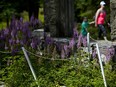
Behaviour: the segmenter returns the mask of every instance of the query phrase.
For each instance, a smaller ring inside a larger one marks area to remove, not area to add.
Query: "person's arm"
[[[94,21],[90,22],[88,23],[90,24],[94,24],[96,22]]]
[[[95,27],[97,27],[97,19],[100,12],[100,9],[98,9],[95,15]]]
[[[108,26],[109,28],[110,26],[110,24],[108,20],[107,19],[107,14],[105,17],[105,21]]]

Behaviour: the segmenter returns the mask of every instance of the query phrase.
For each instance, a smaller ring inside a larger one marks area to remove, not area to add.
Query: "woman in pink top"
[[[104,36],[104,39],[107,40],[106,35],[106,30],[104,26],[104,24],[106,16],[106,11],[105,13],[104,8],[105,2],[103,1],[101,1],[100,4],[101,7],[97,10],[95,17],[95,26],[98,27],[98,39],[100,39],[102,32]]]

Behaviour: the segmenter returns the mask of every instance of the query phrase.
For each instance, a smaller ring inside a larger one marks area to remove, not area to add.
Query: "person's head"
[[[88,20],[87,17],[84,17],[83,20],[85,22],[89,21]]]
[[[100,5],[103,9],[106,3],[103,1],[102,2],[101,0]]]

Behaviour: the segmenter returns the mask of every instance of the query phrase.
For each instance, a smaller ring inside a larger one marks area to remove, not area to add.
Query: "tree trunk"
[[[29,15],[29,19],[30,19],[32,15],[36,18],[38,19],[39,8],[39,4],[38,1],[30,0],[29,1],[29,7],[28,11]]]
[[[73,0],[44,0],[44,16],[45,20],[44,18],[45,22],[45,32],[49,32],[50,30],[50,35],[53,37],[71,37],[73,34],[73,27],[74,17],[74,13]]]
[[[111,11],[110,16],[111,18],[110,17],[111,29],[111,39],[116,41],[116,0],[110,0],[110,9]]]

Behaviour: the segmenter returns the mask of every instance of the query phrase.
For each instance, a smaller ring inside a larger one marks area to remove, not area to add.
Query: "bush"
[[[38,83],[40,86],[41,87],[58,87],[62,86],[71,87],[102,87],[104,86],[103,79],[101,73],[99,64],[98,64],[96,59],[90,62],[91,61],[87,60],[87,54],[85,54],[82,57],[80,53],[77,54],[78,57],[74,57],[73,55],[69,61],[69,59],[65,60],[60,60],[44,59],[44,57],[48,58],[46,57],[48,56],[34,57],[36,56],[29,55],[31,61],[37,76]],[[19,55],[21,56],[15,56],[13,59],[13,63],[5,68],[2,69],[2,76],[1,80],[5,82],[8,87],[35,87],[37,86],[35,82],[31,72],[25,59],[23,55]],[[108,86],[111,87],[115,87],[116,83],[116,79],[115,81],[116,75],[116,71],[112,71],[110,62],[104,66],[105,74]],[[7,57],[8,59],[8,56]]]

